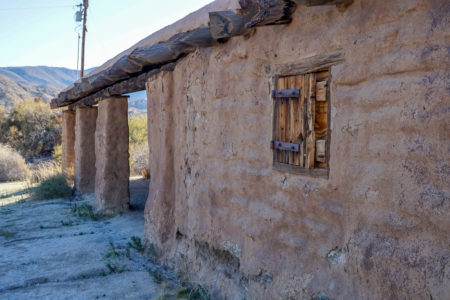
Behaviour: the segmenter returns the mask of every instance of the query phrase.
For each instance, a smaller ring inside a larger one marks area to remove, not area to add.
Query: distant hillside
[[[27,99],[42,98],[45,102],[49,102],[58,92],[58,91],[62,89],[53,85],[39,85],[33,86],[18,82],[12,80],[0,74],[0,106],[9,107],[13,106],[16,101],[26,100]]]
[[[141,91],[129,94],[128,94],[130,97],[128,101],[128,111],[130,115],[136,115],[143,114],[147,113],[147,99],[146,92],[144,91]]]
[[[27,99],[42,98],[44,102],[49,103],[51,99],[55,98],[60,91],[78,79],[78,71],[65,68],[41,66],[35,67],[0,67],[0,106],[8,107],[12,107],[16,101],[22,101]],[[129,94],[129,113],[134,115],[146,113],[147,107],[146,94],[144,90],[136,93]],[[96,68],[92,68],[85,71],[88,73]]]
[[[0,67],[0,106],[10,107],[17,101],[28,99],[41,98],[46,102],[48,102],[58,94],[58,92],[73,82],[78,78],[77,71],[65,68],[41,66],[28,66],[24,67]],[[94,69],[94,68],[86,70],[86,74]]]

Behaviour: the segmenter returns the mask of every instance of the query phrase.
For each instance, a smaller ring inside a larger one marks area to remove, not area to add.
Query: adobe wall
[[[162,72],[147,83],[149,139],[152,182],[146,208],[146,238],[160,249],[163,260],[187,271],[192,279],[198,279],[217,297],[219,289],[230,299],[308,299],[318,295],[339,299],[450,299],[450,271],[449,262],[450,194],[448,180],[450,173],[450,112],[448,84],[449,7],[444,0],[376,1],[357,0],[346,10],[340,13],[334,6],[298,8],[290,25],[260,27],[249,37],[235,37],[219,47],[200,50],[179,61],[174,72]],[[337,50],[344,51],[345,61],[331,68],[331,134],[329,179],[302,176],[274,170],[271,151],[273,104],[270,94],[278,66],[298,63]]]

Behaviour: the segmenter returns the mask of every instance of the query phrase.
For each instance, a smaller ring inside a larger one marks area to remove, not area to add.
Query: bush
[[[72,189],[69,185],[66,176],[62,173],[60,173],[49,177],[40,182],[38,186],[33,190],[33,198],[36,200],[42,200],[60,198],[66,198],[71,196]]]
[[[140,175],[143,169],[149,168],[149,154],[147,132],[147,114],[129,117],[129,136],[130,146],[129,150],[130,156],[130,171],[132,175]]]
[[[49,105],[44,103],[39,99],[23,101],[16,102],[13,108],[6,114],[0,111],[0,130],[2,134],[0,137],[0,142],[8,144],[22,154],[27,159],[51,155],[54,147],[59,143],[61,135],[61,126],[60,121],[56,113],[50,109]]]
[[[35,200],[42,200],[58,198],[66,198],[71,196],[72,192],[68,179],[62,171],[61,166],[56,162],[52,160],[47,160],[31,165],[30,164],[31,171],[28,180],[30,186],[37,184],[32,193],[32,198]]]
[[[141,175],[141,171],[146,168],[149,168],[149,149],[147,144],[137,144],[133,145],[130,145],[130,171],[132,175]]]
[[[29,171],[24,159],[20,154],[9,147],[5,145],[0,144],[0,182],[11,181],[23,180],[27,178]]]
[[[129,118],[129,140],[131,145],[136,144],[140,144],[147,143],[148,140],[147,135],[147,115],[145,114],[141,114],[143,115],[131,116]]]
[[[62,145],[60,144],[55,146],[53,151],[52,154],[53,158],[58,165],[61,165],[62,163]]]

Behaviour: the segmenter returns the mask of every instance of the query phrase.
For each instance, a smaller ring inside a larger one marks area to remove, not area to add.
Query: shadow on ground
[[[131,178],[130,179],[130,204],[131,210],[140,211],[144,211],[147,198],[149,190],[149,186],[150,180],[146,179],[144,179],[141,177],[133,177]]]

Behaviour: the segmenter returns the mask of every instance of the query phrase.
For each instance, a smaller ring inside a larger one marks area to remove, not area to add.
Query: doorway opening
[[[149,151],[148,140],[147,115],[147,101],[146,90],[128,94],[125,95],[129,96],[128,103],[129,146],[129,152],[130,156],[129,160],[130,170],[130,179],[129,183],[130,197],[130,209],[140,211],[144,211],[149,189],[150,179]]]

